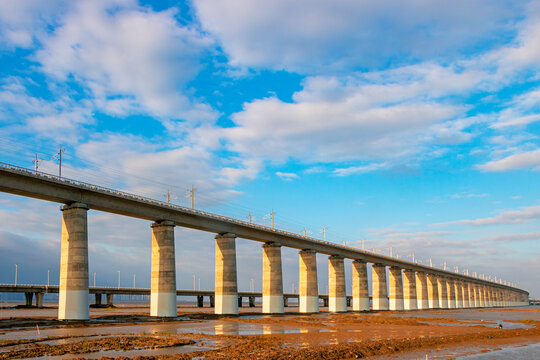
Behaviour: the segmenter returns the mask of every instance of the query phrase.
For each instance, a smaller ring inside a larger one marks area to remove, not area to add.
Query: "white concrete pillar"
[[[407,270],[409,269],[403,271],[403,292],[404,310],[417,310],[418,306],[417,305],[417,300],[416,279],[416,275],[414,270]]]
[[[284,312],[283,283],[282,276],[281,244],[267,243],[263,245],[263,313],[268,314],[278,314]]]
[[[429,308],[428,295],[428,286],[425,272],[416,272],[416,279],[417,301],[417,305],[419,310],[424,310]]]
[[[446,278],[442,277],[443,276],[439,276],[437,277],[438,285],[439,305],[440,309],[447,309],[448,307],[448,296],[446,282]]]
[[[438,284],[437,275],[433,274],[427,274],[428,296],[428,304],[430,309],[437,309],[441,306],[439,305]]]
[[[367,263],[363,261],[359,260],[355,260],[352,264],[353,280],[353,286],[352,290],[353,294],[353,311],[370,311],[370,304],[368,283],[367,270]]]
[[[462,286],[462,282],[459,280],[454,280],[455,296],[456,308],[461,308],[465,307],[462,305],[464,304],[463,299]]]
[[[479,307],[479,303],[478,294],[477,288],[475,283],[469,283],[470,304],[470,307],[473,308],[477,308]]]
[[[344,258],[341,256],[334,255],[329,257],[329,270],[328,268],[329,281],[328,285],[329,291],[329,312],[347,312],[346,293],[346,289],[344,269]]]
[[[403,285],[402,274],[401,268],[395,267],[389,267],[389,310],[404,311],[403,289]]]
[[[177,317],[176,296],[176,268],[175,261],[174,222],[168,221],[162,221],[151,224],[152,233],[151,293],[150,315],[158,317]]]
[[[215,237],[215,314],[238,314],[238,301],[237,278],[236,251],[235,240],[237,235],[229,233],[220,234]]]
[[[386,266],[383,264],[372,264],[372,310],[389,310],[388,294],[386,276]]]
[[[299,251],[299,313],[315,313],[319,311],[318,286],[317,272],[316,251],[307,249]]]
[[[453,309],[457,308],[456,307],[456,296],[454,284],[454,280],[450,278],[446,278],[447,294],[447,299],[448,308]]]
[[[79,203],[74,203],[69,205],[65,205],[61,208],[62,216],[61,257],[59,292],[59,297],[58,320],[89,320],[88,279],[88,235],[87,214],[88,208],[85,204]]]
[[[463,302],[463,308],[469,308],[470,306],[470,299],[468,283],[467,281],[463,281],[461,285],[462,285],[462,290],[463,298],[462,296]]]

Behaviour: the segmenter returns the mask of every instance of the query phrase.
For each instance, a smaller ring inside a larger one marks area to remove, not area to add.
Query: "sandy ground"
[[[179,319],[157,321],[147,315],[147,308],[127,306],[122,308],[91,310],[91,322],[59,322],[49,316],[55,309],[3,309],[3,317],[0,321],[0,359],[29,358],[44,356],[48,358],[90,358],[187,359],[197,358],[220,359],[350,359],[372,357],[380,359],[402,358],[406,359],[447,358],[485,352],[514,346],[540,344],[540,307],[532,307],[509,309],[360,313],[302,315],[292,312],[278,316],[260,316],[260,308],[244,308],[240,316],[230,317],[215,316],[207,309],[197,312],[197,308],[179,309]]]

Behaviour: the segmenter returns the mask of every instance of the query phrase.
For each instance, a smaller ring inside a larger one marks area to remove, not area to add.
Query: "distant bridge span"
[[[0,163],[0,191],[13,194],[65,204],[63,209],[62,253],[60,295],[60,318],[87,318],[87,312],[80,313],[84,294],[88,294],[87,210],[92,209],[152,221],[152,314],[158,316],[172,316],[175,290],[172,283],[175,278],[174,261],[174,225],[216,233],[216,313],[237,313],[236,255],[235,238],[239,237],[264,243],[263,248],[263,312],[283,313],[283,299],[281,264],[281,246],[300,249],[300,312],[318,312],[318,296],[315,255],[319,253],[329,255],[329,300],[331,311],[347,311],[346,303],[343,258],[353,259],[353,309],[358,310],[369,310],[366,263],[373,263],[373,310],[432,308],[481,307],[528,304],[528,291],[492,281],[485,280],[328,242],[289,232],[159,201],[78,181]],[[387,283],[386,267],[390,267],[388,288]]]

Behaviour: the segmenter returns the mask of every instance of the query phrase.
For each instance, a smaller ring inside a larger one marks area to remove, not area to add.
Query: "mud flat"
[[[467,359],[540,358],[540,312],[536,306],[512,309],[358,313],[301,315],[294,312],[279,316],[265,316],[254,313],[244,313],[235,317],[220,317],[209,313],[183,312],[181,308],[177,319],[157,321],[134,308],[131,315],[124,311],[102,309],[88,322],[61,323],[53,319],[40,316],[39,312],[10,312],[11,319],[0,319],[0,359],[32,358],[51,359],[77,358],[112,359],[128,358],[147,359],[189,359],[196,358],[219,359],[352,359],[359,358],[392,359],[438,359],[461,358]]]

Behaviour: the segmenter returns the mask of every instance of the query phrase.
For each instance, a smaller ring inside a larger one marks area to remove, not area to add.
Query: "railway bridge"
[[[524,306],[529,304],[527,291],[498,282],[486,280],[369,252],[285,231],[167,203],[119,191],[5,164],[0,164],[0,191],[63,204],[61,208],[62,218],[61,253],[58,319],[89,319],[88,234],[87,213],[89,209],[123,215],[151,222],[152,238],[151,286],[150,293],[150,315],[158,317],[175,317],[177,313],[176,298],[176,276],[174,227],[179,226],[215,233],[215,271],[214,308],[216,314],[238,314],[238,300],[236,253],[236,238],[242,238],[262,243],[263,271],[262,312],[269,314],[284,313],[281,253],[282,246],[299,249],[299,312],[316,313],[319,309],[316,254],[328,255],[328,308],[330,312],[344,312],[348,310],[344,269],[344,259],[353,259],[352,311],[387,310],[445,309],[477,307]],[[372,263],[372,300],[370,302],[367,272],[367,263]]]

